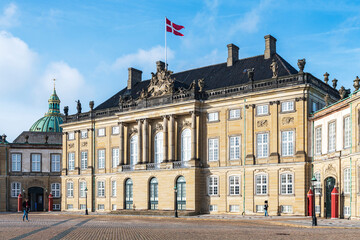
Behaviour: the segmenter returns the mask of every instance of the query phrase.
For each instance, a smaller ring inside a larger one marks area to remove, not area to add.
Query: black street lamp
[[[313,204],[312,209],[312,226],[317,226],[317,219],[315,213],[315,184],[317,181],[317,180],[314,175],[312,179],[311,178],[311,183],[313,194],[312,199],[313,197],[312,206]]]
[[[174,201],[175,199],[174,204],[175,204],[174,208],[175,210],[175,216],[173,217],[178,218],[178,213],[177,209],[178,210],[177,195],[177,186],[175,186],[174,189]]]
[[[86,215],[88,215],[88,211],[87,202],[87,192],[88,190],[86,186],[85,190],[86,202],[85,216]]]

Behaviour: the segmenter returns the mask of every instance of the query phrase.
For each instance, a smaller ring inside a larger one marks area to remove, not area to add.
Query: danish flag
[[[167,32],[171,32],[176,35],[179,36],[184,36],[183,34],[178,31],[184,28],[184,26],[178,25],[174,23],[173,23],[168,19],[166,17],[166,30]]]

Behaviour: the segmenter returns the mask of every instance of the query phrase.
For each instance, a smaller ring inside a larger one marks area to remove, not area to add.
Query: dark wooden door
[[[326,187],[325,200],[326,212],[325,214],[326,218],[330,218],[331,216],[331,193],[335,185],[335,179],[331,177],[328,177],[325,181],[325,189]]]

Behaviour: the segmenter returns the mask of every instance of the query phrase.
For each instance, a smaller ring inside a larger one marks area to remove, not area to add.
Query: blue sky
[[[83,105],[83,111],[88,111],[88,101],[94,100],[96,106],[127,85],[127,67],[134,67],[143,71],[143,79],[148,79],[151,71],[155,71],[155,61],[164,59],[164,16],[176,23],[185,26],[184,37],[168,36],[168,57],[169,69],[175,72],[227,61],[227,43],[234,43],[240,47],[240,58],[264,54],[264,35],[271,34],[277,38],[277,52],[297,69],[297,59],[306,58],[306,71],[321,79],[326,71],[330,73],[330,79],[337,78],[340,85],[353,89],[352,82],[360,72],[360,3],[356,1],[315,1],[254,0],[246,1],[233,0],[139,1],[122,1],[118,0],[86,1],[75,0],[69,1],[11,1],[1,0],[0,5],[0,87],[2,96],[0,102],[0,134],[7,133],[9,141],[15,139],[22,131],[27,129],[47,111],[47,101],[52,91],[53,84],[51,79],[57,78],[56,88],[61,101],[61,109],[68,104],[71,114],[76,112],[75,100],[80,99]]]

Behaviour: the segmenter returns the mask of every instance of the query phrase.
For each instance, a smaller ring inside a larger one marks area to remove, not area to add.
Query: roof
[[[62,143],[62,133],[60,132],[37,132],[27,131],[23,131],[13,142],[13,144],[19,143],[22,144],[26,143],[29,144],[57,144],[61,145]]]
[[[195,80],[204,79],[205,84],[204,89],[205,91],[248,83],[249,79],[247,75],[246,69],[254,68],[254,82],[272,78],[273,73],[270,67],[273,57],[278,64],[278,75],[279,77],[298,73],[298,71],[287,62],[279,55],[275,53],[272,58],[264,59],[264,55],[261,55],[237,60],[232,67],[227,67],[227,62],[189,70],[172,74],[171,77],[175,79],[175,87],[183,85],[188,86]],[[138,83],[129,91],[126,87],[95,108],[95,110],[99,110],[118,106],[120,95],[130,95],[134,100],[138,97],[142,89],[145,89],[150,84],[150,80],[146,80]]]

